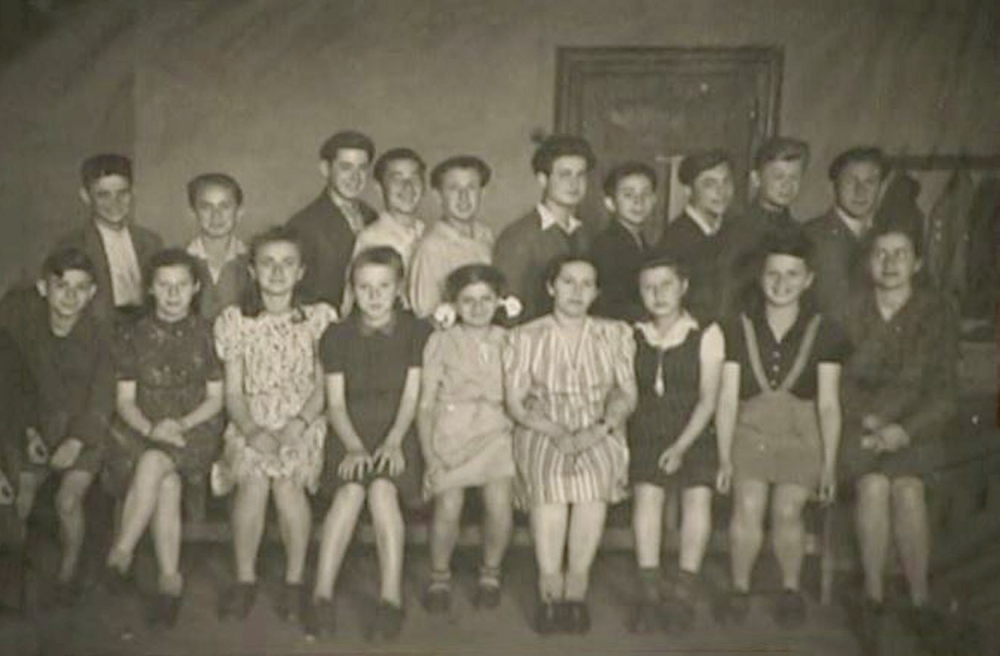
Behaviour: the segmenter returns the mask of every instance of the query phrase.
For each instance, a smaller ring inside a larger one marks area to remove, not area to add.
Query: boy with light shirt
[[[233,232],[243,213],[243,190],[234,178],[224,173],[207,173],[195,177],[187,184],[187,189],[190,211],[198,225],[199,235],[188,244],[187,252],[196,258],[200,266],[200,284],[199,313],[212,322],[225,307],[239,303],[249,281],[249,258],[246,246]]]
[[[724,303],[726,276],[732,227],[727,215],[731,207],[735,191],[732,172],[732,164],[727,153],[718,149],[692,153],[684,158],[678,170],[678,179],[687,191],[688,199],[684,211],[666,227],[657,250],[683,265],[687,273],[689,285],[685,300],[686,309],[703,325],[720,318]]]
[[[582,254],[586,252],[586,243],[581,229],[583,223],[574,215],[586,192],[588,175],[597,162],[588,142],[579,137],[568,135],[552,135],[544,140],[535,151],[531,163],[542,195],[541,200],[532,211],[508,226],[501,232],[494,249],[494,262],[506,278],[510,292],[522,301],[525,309],[520,318],[523,323],[546,313],[551,308],[551,299],[545,287],[545,278],[548,267],[558,257],[568,254]]]
[[[461,155],[448,158],[435,166],[430,175],[431,186],[437,192],[440,199],[443,216],[427,233],[417,246],[409,272],[409,297],[414,314],[421,318],[431,315],[442,300],[445,280],[452,271],[469,264],[488,264],[492,261],[493,232],[477,219],[484,191],[491,178],[491,170],[480,157]]]
[[[136,225],[132,221],[133,198],[132,188],[133,178],[131,159],[117,154],[100,154],[88,158],[81,166],[82,184],[78,194],[89,211],[88,225],[65,236],[58,241],[58,246],[72,246],[81,249],[93,263],[96,292],[92,307],[94,312],[102,317],[128,321],[141,311],[145,297],[143,271],[148,259],[162,247],[162,240],[156,233]]]
[[[377,217],[376,211],[361,199],[367,183],[371,164],[375,155],[375,145],[367,135],[351,130],[336,133],[326,140],[320,148],[319,170],[325,182],[324,190],[314,201],[294,215],[287,223],[299,234],[303,248],[304,276],[299,286],[302,302],[309,303],[322,301],[337,307],[342,305],[345,286],[345,274],[352,256],[357,235]]]
[[[627,162],[614,167],[604,180],[604,204],[613,217],[606,229],[595,238],[591,250],[591,256],[597,266],[602,292],[595,303],[595,313],[610,318],[631,321],[637,320],[643,312],[639,295],[637,278],[640,265],[651,250],[642,229],[656,205],[656,173],[649,165],[639,162]]]
[[[72,247],[59,249],[47,258],[35,289],[12,289],[0,303],[0,328],[14,338],[37,388],[38,415],[28,422],[25,466],[19,471],[19,508],[25,518],[30,512],[36,490],[51,470],[61,476],[55,501],[60,527],[62,550],[55,597],[58,603],[72,603],[79,590],[77,571],[85,534],[85,499],[104,461],[109,420],[114,408],[115,377],[112,363],[110,331],[105,323],[86,310],[96,297],[95,267],[83,251]],[[94,506],[87,503],[87,515],[92,518],[88,554],[96,559],[102,559],[101,541],[112,526],[103,524],[106,517],[93,517]]]

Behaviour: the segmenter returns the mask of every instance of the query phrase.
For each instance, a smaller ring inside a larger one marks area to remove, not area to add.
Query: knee
[[[787,500],[774,502],[771,515],[774,526],[787,528],[796,526],[801,524],[801,520],[802,504]]]
[[[160,485],[160,491],[162,496],[179,499],[182,493],[182,482],[180,476],[175,472],[171,472],[162,478]]]
[[[435,515],[443,519],[453,521],[457,521],[460,517],[463,506],[463,490],[451,490],[438,496],[435,501]]]
[[[136,467],[136,477],[157,477],[168,471],[173,469],[173,461],[163,452],[157,449],[150,449],[143,452],[138,461]]]
[[[919,479],[913,478],[902,478],[897,479],[892,482],[891,494],[894,505],[904,510],[921,511],[925,508],[925,500],[924,485]]]
[[[62,485],[56,495],[55,504],[57,512],[60,516],[72,515],[82,511],[84,491],[74,486]]]
[[[368,493],[368,503],[373,517],[373,521],[380,521],[386,518],[394,517],[400,513],[398,498],[398,494],[395,485],[389,481],[382,479],[378,479],[369,486]]]
[[[879,474],[874,474],[863,477],[858,483],[856,487],[859,510],[864,510],[875,505],[883,505],[887,503],[890,495],[891,486],[887,477]]]

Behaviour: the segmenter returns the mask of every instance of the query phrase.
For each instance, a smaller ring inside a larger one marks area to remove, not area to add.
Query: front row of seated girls
[[[64,553],[58,581],[69,586],[83,535],[82,496],[102,467],[110,486],[124,496],[121,523],[106,559],[109,581],[118,589],[128,586],[134,549],[150,525],[160,576],[151,620],[170,626],[177,620],[183,586],[180,570],[182,479],[207,473],[217,494],[235,490],[231,513],[236,583],[221,596],[220,614],[247,617],[256,596],[256,560],[272,493],[286,558],[278,611],[314,637],[335,631],[334,588],[362,508],[372,516],[380,573],[379,600],[369,635],[392,640],[403,623],[404,506],[420,496],[433,500],[429,582],[423,601],[429,612],[447,611],[452,601],[450,560],[457,540],[465,488],[481,488],[484,504],[483,552],[475,603],[482,608],[497,606],[514,504],[528,512],[538,571],[537,632],[586,632],[590,625],[586,594],[608,507],[632,493],[638,584],[630,628],[684,630],[694,622],[697,582],[711,533],[713,489],[734,497],[729,527],[731,587],[713,604],[717,620],[739,623],[750,608],[751,571],[762,547],[767,509],[784,591],[774,607],[781,626],[798,626],[806,616],[799,582],[804,550],[803,508],[809,499],[833,500],[838,480],[854,486],[865,589],[853,622],[866,649],[875,642],[883,613],[883,568],[893,536],[909,583],[913,626],[924,633],[934,625],[927,584],[929,545],[923,478],[940,460],[943,429],[954,407],[955,337],[949,306],[916,282],[920,264],[917,237],[888,223],[873,231],[867,265],[872,285],[851,309],[843,329],[816,312],[807,293],[813,281],[808,240],[798,231],[774,236],[761,250],[754,286],[739,316],[702,326],[683,308],[689,279],[674,260],[654,257],[640,265],[638,283],[646,318],[633,326],[588,315],[599,292],[597,269],[586,259],[570,255],[553,262],[546,284],[552,313],[509,331],[496,324],[504,282],[495,268],[476,264],[459,268],[448,277],[446,293],[458,321],[436,332],[398,306],[403,281],[401,256],[389,247],[360,252],[349,271],[357,307],[341,322],[326,304],[302,305],[295,292],[304,272],[297,235],[277,227],[254,238],[250,250],[251,288],[241,304],[224,309],[212,329],[191,307],[200,286],[195,263],[185,251],[164,250],[151,262],[151,311],[111,347],[83,310],[94,293],[92,267],[78,251],[58,252],[46,261],[39,294],[2,316],[39,388],[38,414],[28,413],[29,457],[41,463],[5,477],[22,495],[40,471],[64,471],[58,498]],[[681,503],[678,575],[667,583],[660,572],[663,506],[675,490]],[[94,435],[101,416],[113,415],[100,393],[101,355],[114,349],[118,383],[109,450]],[[305,565],[312,525],[309,494],[330,500],[321,528],[316,579],[307,586]]]

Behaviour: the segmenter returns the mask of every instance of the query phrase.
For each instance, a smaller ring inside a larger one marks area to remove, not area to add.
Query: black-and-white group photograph
[[[788,654],[815,656],[1000,656],[1000,4],[984,0],[0,0],[0,654],[14,656],[172,656],[620,654]]]

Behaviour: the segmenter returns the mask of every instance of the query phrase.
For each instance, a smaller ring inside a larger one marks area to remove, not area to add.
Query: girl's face
[[[499,297],[490,285],[481,281],[466,285],[458,295],[455,302],[457,312],[463,324],[474,327],[484,327],[491,324],[499,302]]]
[[[353,290],[360,310],[365,320],[371,323],[378,323],[391,317],[396,299],[400,291],[400,281],[394,268],[390,266],[378,264],[367,264],[353,272]]]
[[[680,277],[674,269],[668,266],[658,266],[641,271],[639,278],[639,290],[645,309],[655,318],[676,315],[681,309],[681,302],[688,285],[687,281]]]
[[[597,276],[596,270],[590,263],[582,261],[572,261],[564,264],[553,282],[548,284],[548,290],[554,301],[554,310],[561,315],[574,318],[585,316],[591,305],[598,295]]]
[[[257,251],[250,268],[251,275],[256,281],[262,293],[274,296],[291,294],[295,286],[302,278],[304,274],[304,268],[301,258],[301,254],[296,244],[285,241],[276,241],[262,244]]]
[[[884,290],[898,289],[912,284],[912,279],[921,266],[921,261],[917,256],[912,242],[908,236],[902,233],[892,232],[878,236],[873,243],[869,263],[872,278],[876,288]]]
[[[772,254],[767,256],[761,276],[760,283],[767,305],[775,307],[785,307],[789,305],[798,303],[802,295],[812,283],[813,275],[803,259],[792,255],[782,254]]]
[[[180,264],[158,267],[153,275],[151,283],[151,292],[154,298],[156,313],[159,318],[165,321],[178,321],[189,315],[192,298],[199,289],[199,284],[194,278],[191,271],[187,266]]]

